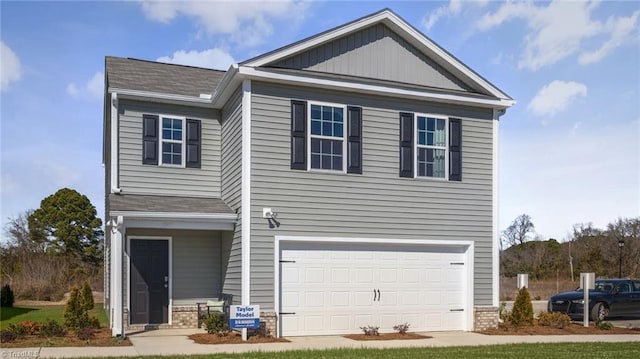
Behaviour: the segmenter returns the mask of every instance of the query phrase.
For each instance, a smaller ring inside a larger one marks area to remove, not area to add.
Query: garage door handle
[[[376,299],[376,289],[374,289],[373,292],[374,296],[373,300],[375,303]]]
[[[380,293],[379,289],[377,290],[378,296],[378,301],[380,301]]]
[[[450,309],[451,312],[462,312],[465,310],[463,309]]]
[[[280,315],[294,315],[297,313],[293,312],[279,312]]]

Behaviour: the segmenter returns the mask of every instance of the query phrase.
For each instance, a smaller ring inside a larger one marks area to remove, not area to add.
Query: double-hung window
[[[446,178],[447,170],[447,119],[430,116],[416,115],[416,162],[416,173],[418,177]]]
[[[418,177],[452,181],[462,181],[462,120],[445,116],[438,115],[416,114],[408,112],[401,112],[399,118],[399,177],[414,178]]]
[[[161,121],[161,140],[160,146],[161,150],[160,163],[162,165],[169,165],[184,166],[184,124],[185,122],[183,118],[167,117],[162,116],[160,119]]]
[[[201,121],[197,119],[189,119],[184,117],[168,115],[143,114],[142,131],[142,163],[146,165],[158,165],[172,167],[201,168]]]
[[[310,108],[309,115],[309,139],[310,169],[326,170],[344,172],[346,159],[345,124],[345,118],[346,106],[330,104],[314,103],[309,103]]]

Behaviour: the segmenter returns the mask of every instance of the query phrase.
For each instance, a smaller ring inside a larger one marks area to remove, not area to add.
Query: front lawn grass
[[[255,352],[231,354],[220,354],[185,356],[146,356],[145,359],[187,359],[203,359],[207,358],[216,359],[273,359],[274,357],[286,359],[294,359],[317,358],[326,359],[330,358],[343,359],[404,359],[427,358],[467,358],[471,359],[480,358],[530,358],[535,359],[562,358],[594,358],[615,359],[638,358],[640,354],[640,344],[636,342],[624,342],[620,343],[541,343],[475,346],[463,347],[437,347],[378,349],[341,349],[271,352]]]
[[[57,321],[58,323],[63,324],[64,320],[63,314],[64,312],[64,306],[30,306],[26,307],[0,307],[0,330],[6,328],[9,324],[23,321],[44,322],[52,319]],[[109,325],[108,319],[101,303],[96,303],[96,308],[90,311],[89,312],[89,316],[95,316],[99,319],[101,326]]]

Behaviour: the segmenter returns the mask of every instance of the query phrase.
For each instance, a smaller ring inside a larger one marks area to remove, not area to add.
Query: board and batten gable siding
[[[492,110],[398,99],[368,96],[265,84],[252,82],[252,109],[251,274],[251,302],[262,305],[265,310],[273,308],[274,235],[297,236],[444,240],[471,240],[475,242],[474,305],[492,305],[492,136]],[[358,106],[362,106],[363,132],[363,175],[358,175],[294,170],[290,169],[290,99],[312,100]],[[399,178],[399,115],[401,111],[448,115],[462,119],[463,143],[462,182]],[[266,220],[262,218],[262,207],[269,207],[278,213],[279,229],[270,229]]]
[[[470,91],[466,85],[383,24],[377,24],[277,62],[269,66],[299,69],[303,69],[329,73],[364,77],[439,88],[453,90]]]
[[[119,105],[119,165],[120,187],[125,194],[152,194],[172,196],[207,197],[213,197],[220,198],[220,136],[221,128],[219,111],[211,109],[201,109],[182,106],[133,101],[120,100]],[[185,168],[142,164],[142,114],[151,114],[172,115],[200,120],[202,133],[201,158],[201,168]]]
[[[182,305],[195,305],[196,300],[204,298],[218,298],[222,290],[222,270],[223,266],[221,252],[221,235],[225,232],[214,231],[151,229],[128,228],[126,232],[126,238],[145,237],[171,237],[172,263],[171,273],[172,277],[172,302]],[[129,264],[129,247],[127,247],[125,259],[123,263],[124,267],[123,284],[123,295],[125,308],[129,302],[128,296],[129,290],[129,275],[127,271]],[[126,240],[127,246],[130,240]]]
[[[233,302],[239,304],[241,300],[241,242],[242,230],[241,226],[242,168],[242,91],[238,89],[222,109],[221,142],[221,197],[230,208],[238,214],[238,218],[236,222],[234,232],[223,232],[223,246],[222,251],[224,267],[223,292],[233,295]]]

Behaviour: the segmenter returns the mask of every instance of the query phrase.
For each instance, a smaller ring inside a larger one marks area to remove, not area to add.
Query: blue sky
[[[500,128],[500,228],[505,229],[518,214],[529,213],[541,238],[566,239],[574,224],[591,222],[600,228],[618,217],[640,216],[640,3],[632,1],[608,2],[495,2],[491,1],[365,2],[305,1],[251,2],[21,2],[1,1],[1,178],[0,185],[2,225],[26,209],[37,208],[42,199],[63,187],[73,188],[88,196],[103,217],[103,168],[101,162],[103,72],[105,55],[165,61],[221,69],[259,54],[388,7],[487,79],[519,102],[502,118]]]

